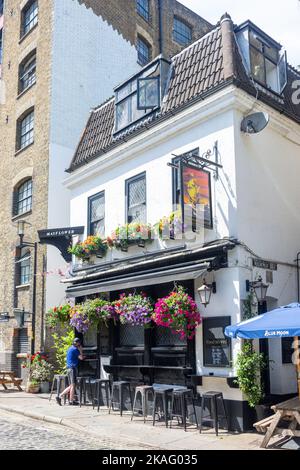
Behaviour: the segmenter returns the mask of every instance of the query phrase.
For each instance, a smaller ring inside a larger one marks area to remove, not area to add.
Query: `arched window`
[[[34,139],[34,110],[32,109],[29,111],[20,118],[19,119],[17,123],[17,150],[20,150],[24,148],[33,143]]]
[[[21,19],[21,37],[28,33],[37,23],[38,21],[38,1],[36,0],[30,0],[26,5],[22,11]]]
[[[173,37],[175,41],[182,45],[187,45],[191,43],[192,39],[192,28],[183,21],[176,17],[174,17]]]
[[[14,193],[13,215],[16,216],[22,215],[32,210],[32,191],[33,187],[32,183],[32,179],[28,179],[17,187]]]
[[[142,66],[147,64],[151,59],[151,47],[141,36],[137,36],[137,45],[138,61]]]
[[[36,51],[33,51],[30,55],[26,57],[20,65],[19,70],[19,93],[20,93],[28,88],[33,85],[36,81]]]

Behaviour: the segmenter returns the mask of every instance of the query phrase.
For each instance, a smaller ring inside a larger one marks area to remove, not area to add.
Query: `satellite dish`
[[[241,124],[241,131],[248,134],[255,134],[260,132],[264,129],[265,129],[269,122],[269,115],[266,113],[261,112],[257,112],[249,115],[244,118]]]

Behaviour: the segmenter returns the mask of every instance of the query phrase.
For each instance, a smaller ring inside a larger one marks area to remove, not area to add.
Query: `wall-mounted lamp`
[[[23,327],[25,323],[30,323],[33,321],[29,318],[32,314],[29,312],[27,312],[23,309],[14,309],[14,316],[17,322],[18,327],[21,328]]]
[[[214,282],[211,284],[207,284],[205,279],[204,278],[202,286],[199,288],[198,289],[198,293],[200,298],[201,304],[205,306],[205,308],[209,305],[211,298],[212,293],[215,294],[216,294],[216,282]]]
[[[248,279],[246,282],[246,291],[248,292],[253,291],[259,304],[263,304],[266,300],[267,292],[269,285],[264,283],[261,276],[260,276],[257,281],[251,282]]]

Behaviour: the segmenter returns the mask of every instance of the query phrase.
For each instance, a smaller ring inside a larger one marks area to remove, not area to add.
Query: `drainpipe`
[[[298,252],[297,255],[297,260],[296,258],[297,266],[297,300],[299,304],[300,302],[300,252]]]
[[[159,25],[159,54],[163,54],[163,10],[162,1],[164,0],[158,0],[158,7]]]

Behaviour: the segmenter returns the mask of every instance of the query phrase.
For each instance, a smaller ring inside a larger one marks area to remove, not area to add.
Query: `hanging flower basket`
[[[119,317],[121,323],[125,324],[129,324],[135,326],[141,326],[150,325],[152,320],[153,308],[151,300],[143,294],[133,295],[135,294],[130,294],[127,296],[124,294],[122,294],[119,300],[114,303],[114,307],[116,312]]]
[[[54,328],[58,326],[64,326],[68,324],[70,320],[70,316],[72,307],[69,304],[65,304],[51,309],[47,312],[46,318],[46,322],[47,324],[50,328]]]
[[[106,300],[99,298],[88,300],[82,305],[82,314],[87,317],[91,325],[98,327],[103,323],[107,325],[108,321],[116,318],[116,313],[113,305]]]
[[[174,333],[179,335],[182,340],[186,339],[191,340],[194,338],[197,326],[201,324],[201,317],[195,302],[185,291],[183,287],[178,287],[166,297],[158,300],[154,308],[153,321],[159,326],[170,328]]]
[[[83,305],[76,305],[76,306],[72,308],[71,313],[70,325],[74,328],[80,333],[84,334],[88,331],[92,324],[88,316],[84,311]]]

